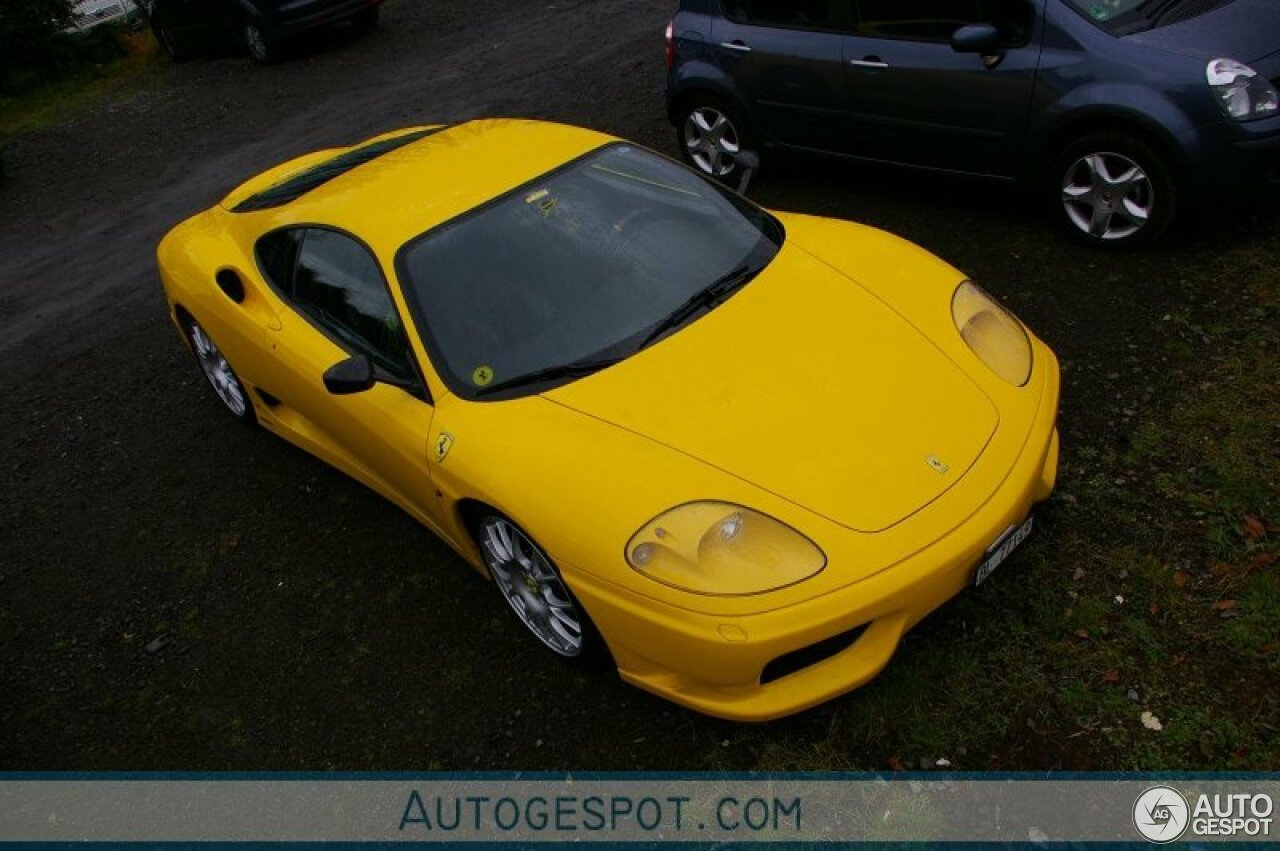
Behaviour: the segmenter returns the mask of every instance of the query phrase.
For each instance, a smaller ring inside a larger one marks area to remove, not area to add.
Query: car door
[[[850,0],[850,29],[844,40],[852,153],[871,159],[1003,177],[1014,177],[1021,157],[1039,61],[1042,7],[1030,0]],[[950,37],[959,26],[991,22],[1001,31],[1002,45],[997,54],[987,57],[953,51]]]
[[[264,387],[280,401],[270,412],[328,459],[398,503],[428,525],[439,529],[440,512],[428,470],[428,441],[434,410],[380,265],[371,251],[355,237],[332,227],[310,226],[278,230],[258,240],[257,255],[264,273],[293,309],[282,314],[275,342],[274,375]],[[338,396],[327,391],[322,378],[329,368],[354,354],[369,357],[382,380],[365,392]]]
[[[842,64],[842,39],[838,17],[841,0],[730,0],[725,5],[725,16],[714,19],[711,39],[719,63],[741,91],[757,123],[775,140],[790,145],[828,151],[841,151],[845,141],[845,82]]]

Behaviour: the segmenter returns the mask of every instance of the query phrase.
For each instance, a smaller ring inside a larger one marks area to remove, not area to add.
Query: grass
[[[1155,407],[1137,413],[1130,437],[1094,447],[1065,443],[1058,493],[1045,509],[1039,537],[987,586],[959,597],[909,637],[894,664],[826,720],[826,733],[786,723],[737,731],[733,744],[754,749],[757,768],[771,770],[912,769],[948,767],[961,770],[1033,765],[1110,770],[1273,769],[1280,764],[1280,447],[1280,274],[1270,253],[1280,227],[1207,263],[1193,278],[1206,290],[1188,301],[1208,306],[1166,317],[1163,326],[1172,364]],[[721,766],[723,747],[711,747],[700,756],[705,768]]]
[[[17,95],[0,97],[0,139],[53,126],[63,121],[73,111],[137,83],[160,71],[165,66],[159,47],[149,31],[121,33],[124,55],[116,60],[89,67],[61,78],[38,84]]]

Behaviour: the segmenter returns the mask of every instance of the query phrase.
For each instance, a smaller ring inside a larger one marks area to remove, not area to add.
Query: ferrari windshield
[[[707,312],[769,263],[782,243],[781,226],[759,208],[677,164],[631,145],[616,144],[603,147],[411,241],[398,253],[397,266],[405,292],[435,366],[455,392],[467,398],[534,392],[610,365]]]

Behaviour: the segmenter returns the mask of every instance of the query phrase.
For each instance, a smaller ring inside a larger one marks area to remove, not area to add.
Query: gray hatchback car
[[[741,151],[812,151],[887,164],[1015,182],[1044,195],[1055,217],[1079,239],[1103,247],[1132,246],[1158,237],[1181,210],[1222,210],[1264,195],[1280,195],[1280,0],[682,0],[667,32],[667,105],[685,159],[696,168],[723,179],[736,174]]]

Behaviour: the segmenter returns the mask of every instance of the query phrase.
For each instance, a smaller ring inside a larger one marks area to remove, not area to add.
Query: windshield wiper
[[[496,383],[476,390],[474,395],[478,397],[500,391],[563,378],[575,378],[584,377],[604,369],[621,361],[621,356],[597,359],[586,359],[543,368]]]
[[[1145,0],[1136,7],[1138,12],[1154,24],[1158,23],[1162,18],[1176,7],[1181,4],[1182,0]]]
[[[700,310],[714,308],[736,290],[747,283],[759,270],[745,264],[730,271],[696,293],[653,327],[643,338],[637,350],[641,350],[653,344],[671,331],[683,325],[693,318]]]

